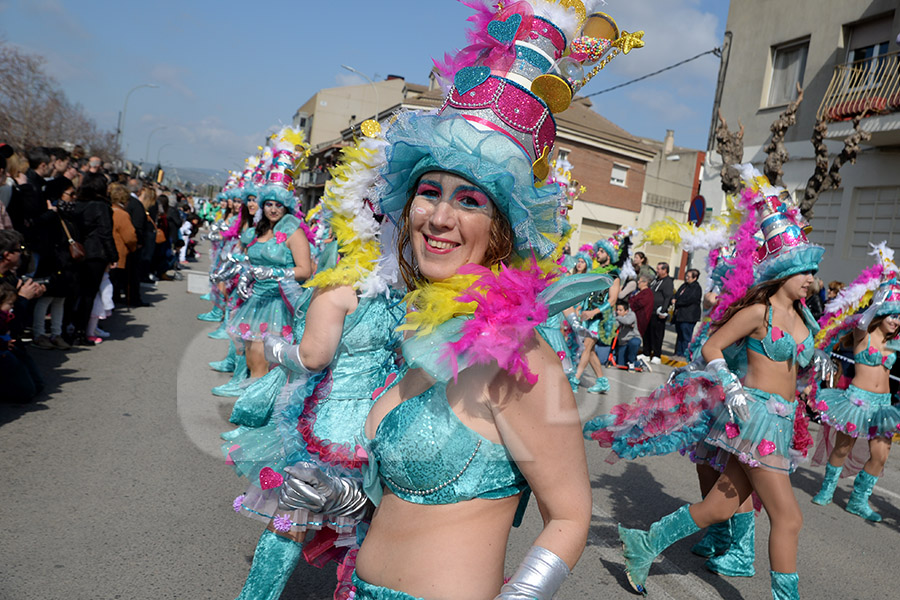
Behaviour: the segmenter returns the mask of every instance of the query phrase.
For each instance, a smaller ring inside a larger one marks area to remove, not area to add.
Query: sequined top
[[[890,371],[896,361],[897,355],[893,352],[886,356],[878,349],[871,346],[871,334],[867,338],[867,349],[853,355],[853,359],[858,364],[876,367],[881,366]]]
[[[299,220],[291,215],[284,215],[274,227],[274,237],[264,242],[258,242],[255,236],[255,229],[248,229],[242,236],[242,241],[248,232],[252,232],[252,239],[247,245],[247,255],[251,265],[260,266],[286,268],[292,268],[296,266],[290,249],[285,241],[299,228]],[[253,293],[257,294],[264,293],[273,295],[279,293],[279,279],[273,278],[254,282]]]
[[[379,424],[369,448],[369,457],[377,462],[380,477],[385,486],[403,500],[418,504],[451,504],[476,498],[497,499],[515,495],[528,489],[528,484],[506,448],[485,438],[462,423],[449,405],[446,394],[446,384],[438,383],[421,394],[402,402],[388,413]]]
[[[814,342],[814,334],[819,330],[814,320],[805,307],[802,310],[802,315],[808,330],[806,338],[798,345],[791,335],[786,334],[772,323],[773,308],[769,305],[767,313],[767,331],[765,337],[761,340],[750,337],[746,338],[747,349],[762,354],[774,362],[796,361],[801,368],[809,365],[815,351]]]

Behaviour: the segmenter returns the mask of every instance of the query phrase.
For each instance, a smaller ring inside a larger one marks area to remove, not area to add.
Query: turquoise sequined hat
[[[610,259],[610,263],[617,263],[619,256],[617,240],[611,239],[601,239],[594,243],[594,252],[601,248],[606,252]]]
[[[803,228],[799,222],[799,214],[785,202],[774,195],[767,195],[760,207],[759,216],[760,227],[764,240],[757,250],[756,257],[756,278],[758,282],[774,280],[806,272],[817,272],[824,252],[824,248],[810,243]]]

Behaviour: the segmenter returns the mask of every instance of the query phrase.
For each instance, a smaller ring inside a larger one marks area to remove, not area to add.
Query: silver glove
[[[265,356],[268,362],[277,364],[297,373],[304,374],[312,373],[303,363],[299,354],[299,344],[295,345],[275,336],[267,335],[263,340]]]
[[[261,266],[251,266],[250,269],[253,275],[256,280],[276,279],[280,279],[288,275],[289,269]]]
[[[874,294],[869,306],[863,314],[856,326],[859,330],[867,331],[869,326],[876,315],[878,310],[890,294],[890,287],[886,286],[882,286]]]
[[[231,252],[222,257],[224,258],[218,268],[213,271],[210,276],[210,280],[214,283],[219,283],[227,281],[240,274],[242,267],[241,262],[235,259]]]
[[[731,422],[745,422],[750,418],[748,403],[749,397],[735,374],[727,366],[727,362],[722,358],[711,360],[706,368],[707,372],[718,378],[722,385],[725,396],[725,405],[729,412]]]
[[[706,361],[701,352],[698,352],[698,356],[685,366],[674,369],[670,374],[667,383],[671,383],[677,376],[686,373],[697,373],[705,371],[707,367]]]
[[[241,272],[237,285],[234,292],[243,300],[247,300],[251,297],[254,279],[251,270],[244,268]]]
[[[358,520],[364,517],[368,509],[368,499],[363,490],[361,481],[345,477],[328,476],[312,463],[300,462],[285,469],[286,476],[281,488],[278,507],[283,510],[305,509],[316,514],[345,517]]]
[[[812,364],[817,377],[821,380],[829,380],[837,373],[837,369],[829,353],[819,349],[816,349],[812,360]]]
[[[569,573],[569,567],[561,558],[545,548],[537,546],[532,546],[511,579],[501,587],[501,591],[493,600],[551,600],[559,589]]]

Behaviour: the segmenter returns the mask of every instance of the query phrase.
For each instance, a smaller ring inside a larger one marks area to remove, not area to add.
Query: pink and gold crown
[[[756,253],[755,261],[757,265],[757,281],[771,280],[799,273],[816,271],[825,249],[810,243],[802,226],[799,211],[775,195],[768,195],[759,205],[759,222],[763,240]]]
[[[549,174],[549,159],[555,139],[556,125],[553,115],[568,108],[574,94],[616,55],[643,46],[643,32],[632,33],[620,32],[611,16],[591,9],[599,4],[598,0],[537,0],[533,2],[522,0],[508,4],[499,4],[496,13],[486,9],[471,19],[477,26],[469,34],[471,45],[437,67],[446,78],[452,75],[453,85],[439,112],[444,116],[458,114],[480,129],[500,132],[513,141],[532,162],[535,178],[542,182]],[[592,72],[585,77],[584,66],[601,61]]]

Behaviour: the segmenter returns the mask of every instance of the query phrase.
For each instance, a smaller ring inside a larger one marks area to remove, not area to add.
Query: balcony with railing
[[[874,118],[877,123],[869,123],[862,128],[874,132],[884,132],[900,129],[900,52],[892,52],[836,66],[831,80],[817,113],[817,118],[823,119],[829,123],[838,123],[860,117],[865,119]]]

